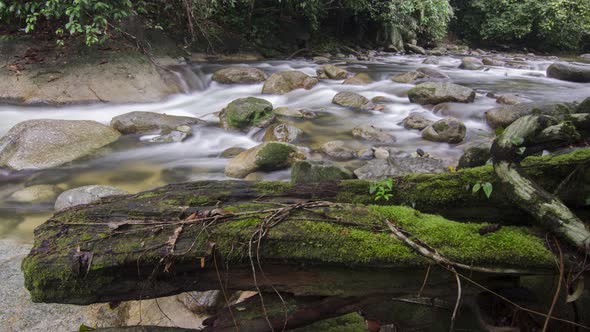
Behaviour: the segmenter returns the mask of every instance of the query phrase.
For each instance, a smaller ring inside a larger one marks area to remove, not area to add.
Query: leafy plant
[[[478,181],[473,185],[472,190],[474,194],[482,190],[488,199],[489,199],[493,191],[493,185],[489,182],[485,182]]]
[[[393,186],[393,180],[389,178],[381,181],[376,181],[370,184],[369,193],[374,195],[374,200],[377,201],[383,199],[389,201],[393,196],[392,192]]]

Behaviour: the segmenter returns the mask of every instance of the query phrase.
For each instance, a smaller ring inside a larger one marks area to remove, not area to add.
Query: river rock
[[[291,175],[291,182],[294,184],[317,183],[332,181],[339,181],[353,178],[352,172],[334,163],[326,161],[299,161],[293,164]]]
[[[422,137],[427,140],[437,142],[443,142],[450,143],[454,144],[462,142],[465,137],[466,133],[466,126],[460,120],[452,118],[446,118],[438,121],[429,126],[422,131]]]
[[[319,77],[321,77],[324,73],[327,78],[331,79],[338,80],[346,79],[348,75],[347,71],[344,69],[331,64],[328,64],[321,67],[321,68],[316,71]]]
[[[513,94],[503,94],[501,95],[497,95],[496,98],[496,102],[499,104],[510,105],[514,105],[523,103],[527,102],[531,102],[531,100],[523,98]]]
[[[351,145],[346,142],[338,140],[330,141],[323,144],[320,149],[321,151],[331,158],[337,160],[348,160],[353,159],[357,157],[357,152]]]
[[[244,67],[236,66],[222,69],[215,72],[212,77],[212,80],[220,83],[227,84],[249,84],[262,82],[266,80],[267,78],[266,74],[261,70],[257,68],[249,67]]]
[[[586,83],[590,82],[590,65],[578,65],[567,63],[553,63],[548,67],[547,72],[547,76],[553,78],[566,81],[577,82],[582,83]]]
[[[513,105],[509,105],[495,108],[485,112],[485,115],[487,122],[492,128],[505,127],[509,125],[520,117],[531,114],[541,114],[553,116],[575,113],[576,111],[575,105],[567,103],[548,103],[533,102],[529,103],[524,103]]]
[[[172,167],[163,169],[160,173],[160,177],[164,182],[169,183],[174,183],[189,182],[191,175],[197,172],[193,167],[187,166],[176,166]]]
[[[403,83],[408,84],[417,80],[420,79],[427,77],[428,76],[424,74],[416,71],[412,72],[406,72],[395,75],[390,78],[393,81],[399,83]]]
[[[148,139],[147,141],[151,143],[168,143],[181,142],[188,138],[192,133],[192,128],[187,126],[179,126],[178,130],[174,130],[166,134],[156,136]]]
[[[363,96],[359,94],[352,92],[338,92],[333,98],[332,103],[338,105],[358,110],[372,110],[376,107],[370,100]]]
[[[463,57],[462,62],[459,67],[460,69],[471,70],[479,70],[484,68],[484,64],[483,64],[482,60],[479,59],[474,57]]]
[[[283,169],[289,167],[298,159],[306,159],[295,145],[281,142],[266,142],[245,151],[239,154],[228,162],[225,168],[225,175],[229,177],[240,178],[245,178],[248,174],[260,171],[265,172]]]
[[[429,56],[423,61],[423,65],[424,64],[438,65],[440,63],[440,59],[436,56]],[[428,53],[432,54],[431,52]]]
[[[182,126],[189,126],[206,123],[204,121],[193,117],[167,115],[159,113],[137,111],[124,114],[114,117],[111,121],[111,127],[124,134],[133,134],[168,133]]]
[[[421,67],[416,69],[417,72],[426,75],[427,78],[430,78],[440,80],[448,80],[449,76],[442,72],[436,69],[428,67]]]
[[[387,144],[396,142],[395,136],[391,134],[380,128],[378,128],[373,125],[367,124],[366,124],[353,128],[352,133],[353,136],[363,138],[361,139]]]
[[[252,97],[243,98],[237,99],[229,103],[220,113],[220,123],[223,128],[227,130],[235,130],[248,131],[254,127],[263,128],[269,125],[274,120],[275,116],[273,112],[273,105],[266,100]]]
[[[367,73],[358,73],[353,76],[346,79],[343,83],[343,84],[352,85],[364,85],[372,83],[372,79],[370,77]]]
[[[126,195],[128,192],[118,188],[110,186],[98,185],[89,185],[68,190],[59,195],[55,203],[55,211],[59,211],[68,208],[80,205],[89,204],[97,201],[105,197],[117,195]]]
[[[284,71],[286,72],[273,73],[265,82],[262,91],[263,94],[284,94],[296,89],[300,89],[302,88],[308,90],[314,87],[318,83],[318,79],[299,71]]]
[[[373,148],[374,156],[377,159],[388,159],[390,155],[390,153],[387,149],[380,147],[376,147],[378,148]]]
[[[0,168],[3,167],[15,170],[36,169],[44,169],[58,166],[72,161],[84,156],[91,154],[100,148],[115,141],[120,137],[120,133],[112,128],[93,121],[63,120],[28,120],[15,125],[4,137],[0,138]]]
[[[435,122],[433,121],[428,119],[423,115],[419,113],[411,113],[410,115],[402,120],[402,125],[407,129],[413,129],[422,130],[431,125]]]
[[[265,132],[263,139],[264,142],[274,141],[290,143],[294,142],[303,134],[302,130],[294,126],[287,124],[281,123],[283,124],[274,124],[268,127]]]
[[[408,42],[405,46],[409,51],[413,53],[422,55],[426,55],[426,53],[425,49],[419,46],[409,43]]]
[[[445,171],[445,168],[441,160],[427,157],[391,158],[385,159],[378,159],[372,160],[363,166],[355,170],[354,173],[359,179],[372,179],[377,180],[386,178],[418,173],[441,173]]]
[[[506,63],[503,61],[487,57],[481,60],[483,65],[491,66],[495,66],[500,67],[504,66]]]
[[[464,150],[464,154],[460,158],[458,164],[458,168],[469,168],[481,166],[485,165],[491,157],[491,153],[490,151],[492,144],[491,142],[482,142],[476,144],[469,147]]]
[[[236,156],[242,152],[246,151],[247,149],[240,147],[230,147],[222,152],[220,155],[221,158],[232,158]]]
[[[59,187],[54,185],[40,184],[26,187],[13,193],[8,197],[8,201],[20,203],[53,203],[58,196],[62,191]]]
[[[579,104],[576,110],[576,113],[590,113],[590,97],[588,97]]]
[[[408,96],[411,102],[423,105],[430,104],[434,105],[446,102],[453,102],[470,103],[474,101],[476,94],[472,89],[451,83],[443,82],[426,82],[420,84],[408,91]]]
[[[329,57],[323,56],[316,56],[312,58],[312,61],[316,63],[325,63],[330,61]]]

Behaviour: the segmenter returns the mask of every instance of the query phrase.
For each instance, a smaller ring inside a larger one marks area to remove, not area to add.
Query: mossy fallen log
[[[477,231],[486,224],[453,222],[439,216],[424,214],[408,207],[338,204],[326,202],[309,204],[279,205],[275,202],[229,202],[208,210],[196,203],[178,206],[176,215],[137,215],[134,199],[119,199],[60,212],[36,230],[34,248],[22,264],[26,284],[34,301],[83,304],[159,297],[188,291],[226,288],[230,290],[260,289],[267,292],[275,289],[297,295],[330,296],[357,296],[371,294],[404,294],[416,292],[421,286],[425,271],[430,262],[390,234],[383,222],[386,218],[415,235],[447,257],[457,262],[498,268],[508,273],[551,273],[554,269],[553,255],[544,246],[542,236],[535,235],[531,229],[513,226],[505,227],[496,232],[482,236]],[[427,295],[447,294],[454,283],[453,276],[436,269],[430,275]],[[253,235],[277,216],[281,216],[273,227],[266,229],[262,241],[253,243]],[[126,201],[129,210],[121,211],[120,201]],[[253,281],[253,271],[257,271],[258,279]]]

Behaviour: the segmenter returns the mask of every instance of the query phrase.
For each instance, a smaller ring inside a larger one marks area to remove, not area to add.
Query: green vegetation
[[[393,197],[392,191],[393,187],[393,180],[390,178],[384,180],[371,183],[369,189],[369,193],[374,195],[375,202],[383,199],[389,202],[389,199]]]
[[[455,9],[456,17],[454,24],[454,29],[458,36],[473,41],[495,45],[502,44],[513,44],[533,47],[537,49],[572,50],[580,50],[587,46],[590,39],[590,1],[584,0],[548,0],[544,1],[532,0],[507,1],[503,0],[454,0],[453,5]]]

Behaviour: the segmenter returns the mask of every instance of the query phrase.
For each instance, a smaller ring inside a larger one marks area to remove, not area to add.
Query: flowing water
[[[523,63],[529,69],[512,69],[492,66],[488,71],[471,71],[456,69],[461,58],[439,56],[439,65],[423,65],[424,56],[384,56],[370,62],[352,60],[341,63],[350,73],[368,73],[375,82],[367,85],[343,85],[341,81],[323,80],[311,90],[296,90],[284,95],[261,95],[262,84],[246,85],[222,85],[210,80],[214,71],[237,63],[195,63],[182,70],[187,86],[197,90],[189,94],[177,95],[157,103],[117,105],[108,104],[54,107],[40,107],[0,106],[0,136],[17,123],[32,119],[94,120],[106,124],[115,116],[134,111],[145,111],[198,117],[211,123],[195,129],[192,137],[182,143],[152,144],[142,141],[141,137],[127,136],[95,155],[58,168],[33,173],[0,171],[0,238],[17,238],[31,242],[33,229],[53,213],[52,205],[15,204],[4,201],[12,192],[32,184],[59,184],[63,189],[92,184],[114,185],[133,193],[173,182],[209,179],[226,179],[222,171],[229,159],[219,158],[220,153],[230,147],[250,148],[259,143],[260,133],[245,134],[225,131],[217,127],[217,112],[234,99],[251,96],[267,99],[276,107],[286,106],[293,109],[308,109],[320,115],[314,120],[288,120],[306,134],[298,144],[313,151],[323,143],[336,139],[353,140],[351,129],[361,124],[369,123],[388,130],[398,138],[394,146],[400,155],[410,154],[419,148],[444,161],[445,165],[455,165],[462,152],[462,145],[429,142],[421,139],[419,131],[405,129],[398,123],[412,112],[423,112],[435,120],[441,118],[429,109],[409,102],[406,93],[413,85],[394,83],[389,78],[394,74],[426,66],[434,67],[450,76],[453,82],[473,88],[479,93],[474,104],[452,104],[452,114],[464,121],[468,129],[465,142],[492,136],[494,132],[485,124],[484,111],[499,106],[492,98],[485,97],[488,92],[517,94],[534,101],[569,101],[580,100],[590,95],[590,85],[564,82],[544,77],[551,60],[535,58]],[[384,110],[360,113],[331,104],[332,97],[339,91],[351,91],[359,93],[368,98],[382,96],[389,99]],[[237,64],[257,67],[268,73],[295,69],[313,75],[320,65],[305,60],[252,62]],[[285,180],[290,178],[289,170],[266,174],[264,179]]]

